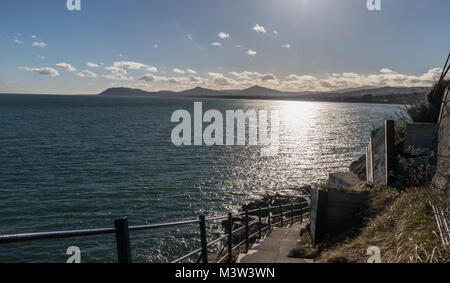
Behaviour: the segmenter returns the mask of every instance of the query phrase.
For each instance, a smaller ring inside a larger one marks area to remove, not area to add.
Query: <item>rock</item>
[[[360,180],[365,181],[367,177],[366,176],[366,155],[364,154],[356,161],[352,162],[349,168],[350,172],[352,172],[357,175]]]
[[[396,161],[397,174],[396,175],[396,182],[398,186],[403,188],[408,187],[415,187],[426,186],[430,184],[432,178],[436,171],[436,155],[434,151],[427,148],[411,148],[405,153],[397,156]]]

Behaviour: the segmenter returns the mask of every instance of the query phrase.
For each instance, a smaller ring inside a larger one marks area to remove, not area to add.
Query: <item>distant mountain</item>
[[[184,96],[195,97],[200,97],[219,96],[225,94],[221,91],[210,89],[200,87],[196,87],[196,88],[185,90],[178,93]]]
[[[122,87],[116,87],[114,88],[109,88],[99,94],[100,95],[119,96],[146,96],[150,94],[149,92],[139,89],[128,88]]]
[[[377,103],[414,104],[423,101],[424,95],[428,88],[424,87],[365,87],[343,90],[339,90],[324,92],[288,92],[271,89],[255,85],[249,88],[240,90],[216,90],[199,87],[178,92],[172,91],[162,91],[150,92],[138,89],[120,87],[107,89],[98,95],[109,96],[144,96],[169,97],[215,98],[257,99],[288,100],[323,101],[340,102]]]

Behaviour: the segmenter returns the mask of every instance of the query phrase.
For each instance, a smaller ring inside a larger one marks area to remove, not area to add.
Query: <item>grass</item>
[[[366,251],[368,247],[373,246],[379,247],[381,251],[381,262],[392,263],[405,262],[409,263],[430,262],[450,262],[450,253],[443,248],[438,237],[436,224],[434,220],[429,202],[437,192],[432,189],[420,188],[413,188],[407,190],[399,195],[395,201],[380,213],[372,219],[364,226],[356,237],[346,239],[337,245],[323,248],[317,259],[318,262],[366,262],[368,258]],[[373,213],[384,206],[383,197],[373,199],[375,207]]]
[[[345,187],[330,185],[323,186],[323,188],[329,191],[336,191],[350,193],[362,193],[367,194],[366,201],[361,209],[356,215],[358,219],[355,223],[357,224],[347,231],[332,235],[325,235],[321,242],[315,247],[311,246],[311,241],[309,233],[303,233],[297,246],[297,247],[290,252],[290,256],[295,257],[313,259],[319,258],[324,251],[335,248],[340,245],[340,243],[348,241],[357,237],[368,223],[377,215],[391,205],[396,200],[399,195],[398,191],[393,188],[373,183],[368,182],[352,187]],[[340,262],[344,260],[337,260],[337,258],[333,258],[334,261]],[[309,227],[305,228],[309,231]]]
[[[298,258],[315,259],[319,254],[319,249],[316,247],[312,246],[311,242],[311,238],[309,232],[309,223],[304,230],[303,228],[301,231],[300,241],[297,244],[296,248],[293,249],[289,252],[288,257]]]

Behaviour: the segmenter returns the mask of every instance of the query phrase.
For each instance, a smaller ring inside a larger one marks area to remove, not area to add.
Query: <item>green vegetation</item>
[[[426,102],[408,107],[407,110],[408,115],[410,116],[413,122],[422,123],[436,123],[438,119],[439,115],[441,102],[444,94],[445,89],[450,85],[450,80],[443,80],[438,86],[438,81],[430,88],[426,95]]]
[[[438,119],[440,108],[433,105],[429,103],[423,103],[419,104],[413,105],[407,108],[407,112],[408,114],[411,118],[413,122],[422,123],[435,123]]]

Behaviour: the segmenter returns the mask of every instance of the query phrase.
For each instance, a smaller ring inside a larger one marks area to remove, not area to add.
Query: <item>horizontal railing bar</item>
[[[85,236],[99,235],[106,234],[110,234],[115,233],[116,229],[114,228],[98,228],[96,229],[75,230],[63,231],[47,232],[29,233],[2,235],[0,237],[0,244],[3,243],[21,242],[25,241],[42,240],[62,238],[78,237]]]
[[[235,233],[246,228],[247,227],[243,226],[237,229],[232,231],[232,233]],[[249,226],[253,225],[259,222],[257,219],[256,221],[249,223]]]
[[[255,236],[259,234],[259,231],[256,231],[256,232],[249,236],[249,239],[254,237]]]
[[[204,220],[209,221],[213,221],[217,220],[226,219],[229,217],[227,216],[218,216],[216,217],[207,218]]]
[[[239,243],[234,247],[231,249],[234,250],[242,245],[247,241],[245,239]]]
[[[208,243],[207,242],[207,246],[209,246],[218,242],[223,239],[228,237],[228,235],[225,235],[223,236]]]
[[[224,259],[228,257],[228,254],[226,254],[215,263],[221,263]]]
[[[242,226],[242,227],[235,229],[237,230],[232,231],[232,233],[235,233],[244,229],[245,229],[245,226]]]
[[[177,263],[185,259],[190,257],[195,254],[198,254],[202,249],[200,248],[198,249],[193,251],[171,262],[172,263]]]
[[[162,228],[167,227],[177,226],[181,225],[196,224],[200,222],[199,220],[186,220],[188,221],[171,222],[167,223],[153,224],[144,225],[130,226],[129,229],[130,231],[147,230]]]
[[[269,228],[268,224],[267,226],[261,229],[261,231],[264,231],[268,229]]]
[[[249,210],[248,209],[248,213],[256,212],[259,211],[259,208],[255,208],[257,209]],[[264,211],[268,209],[270,207],[266,206],[265,207],[261,207],[261,211]]]
[[[271,224],[273,225],[271,226],[275,226],[282,223],[281,222],[280,220],[279,222]]]

